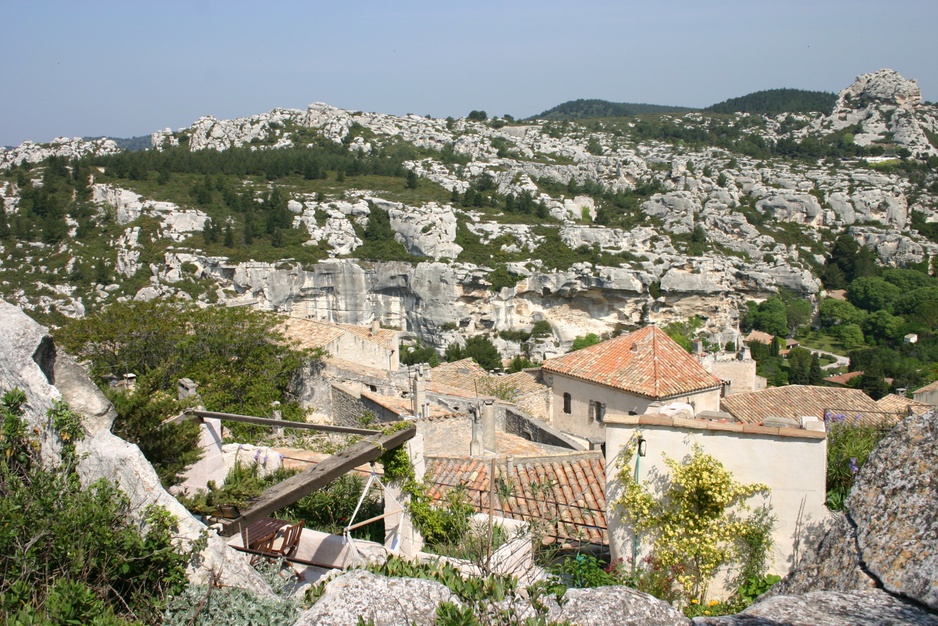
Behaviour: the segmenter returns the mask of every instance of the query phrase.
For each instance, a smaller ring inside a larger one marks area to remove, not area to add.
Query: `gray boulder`
[[[737,615],[717,617],[698,617],[693,619],[694,626],[868,626],[899,625],[938,626],[938,618],[912,605],[878,589],[870,589],[864,591],[842,592],[817,591],[798,596],[777,596],[758,603]]]
[[[364,621],[373,620],[374,626],[421,625],[435,625],[437,607],[444,601],[461,606],[459,599],[446,586],[431,580],[404,578],[389,578],[373,574],[363,570],[355,570],[333,578],[325,586],[323,594],[313,607],[301,615],[293,626],[357,626],[361,617]]]
[[[554,606],[547,616],[553,622],[568,622],[582,626],[683,626],[691,623],[683,614],[665,602],[645,593],[624,586],[613,586],[588,589],[571,589],[566,592],[562,606]]]
[[[934,610],[938,610],[938,497],[938,478],[934,469],[938,463],[938,410],[926,414],[904,418],[882,441],[870,456],[859,475],[846,504],[849,515],[856,527],[856,533],[861,559],[870,573],[887,591],[916,600]]]

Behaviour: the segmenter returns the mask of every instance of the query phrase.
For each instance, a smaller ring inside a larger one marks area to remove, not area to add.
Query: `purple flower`
[[[857,464],[857,459],[854,457],[850,459],[850,463],[849,464],[850,470],[853,475],[856,475],[859,469],[858,465]]]
[[[855,414],[854,419],[854,424],[859,423],[859,422],[861,418],[860,414]]]

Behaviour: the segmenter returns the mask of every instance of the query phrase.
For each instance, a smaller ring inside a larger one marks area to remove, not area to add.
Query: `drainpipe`
[[[647,441],[639,433],[637,441],[636,458],[634,476],[634,480],[638,485],[640,470],[640,459],[646,455]],[[633,529],[632,564],[632,574],[636,574],[639,545],[639,535],[636,525]]]

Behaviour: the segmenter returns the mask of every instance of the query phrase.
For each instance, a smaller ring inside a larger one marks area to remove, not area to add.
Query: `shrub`
[[[250,591],[236,587],[221,587],[190,585],[170,600],[163,615],[162,626],[212,626],[218,624],[227,624],[234,626],[241,624],[263,624],[269,626],[289,626],[296,621],[301,602],[289,593],[292,587],[290,578],[281,576],[283,560],[273,561],[263,561],[258,567],[258,571],[274,592],[274,596],[260,596]]]
[[[601,340],[599,336],[593,333],[589,333],[586,335],[576,337],[571,345],[570,352],[575,351],[598,344]]]
[[[845,414],[826,412],[824,417],[828,432],[827,459],[827,506],[833,510],[842,510],[846,498],[852,488],[858,471],[864,464],[872,451],[889,430],[885,425],[860,424],[860,415],[849,416]]]
[[[664,461],[671,475],[662,477],[660,497],[656,497],[648,486],[635,481],[632,474],[632,459],[635,453],[636,444],[634,438],[621,455],[619,477],[625,493],[614,503],[624,510],[624,518],[636,532],[651,540],[656,557],[664,567],[678,566],[681,570],[677,577],[685,601],[704,599],[711,579],[720,567],[735,565],[748,573],[764,567],[774,519],[765,505],[754,513],[749,513],[748,500],[758,494],[769,494],[766,484],[739,484],[719,461],[695,444],[692,452],[682,463],[665,455]]]
[[[22,416],[25,394],[16,390],[5,393],[0,408],[3,420],[0,442],[0,572],[0,613],[14,617],[14,623],[110,623],[125,619],[157,624],[166,597],[186,586],[185,566],[190,558],[173,545],[177,521],[161,507],[151,506],[144,511],[145,531],[132,519],[129,499],[115,485],[103,479],[83,490],[77,475],[74,445],[83,435],[79,417],[59,402],[48,414],[63,445],[62,464],[45,468],[39,457],[39,444],[26,429]]]
[[[606,564],[593,556],[581,553],[564,559],[558,564],[552,566],[549,570],[555,581],[569,588],[589,588],[614,585],[618,581],[606,570]]]

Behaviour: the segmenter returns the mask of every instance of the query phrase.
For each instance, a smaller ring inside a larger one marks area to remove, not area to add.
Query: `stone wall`
[[[361,427],[361,419],[366,410],[359,392],[352,388],[336,384],[332,384],[331,391],[332,421],[336,425],[354,427]]]
[[[576,450],[584,449],[580,443],[542,421],[510,408],[505,411],[505,432],[516,435],[533,442]]]

